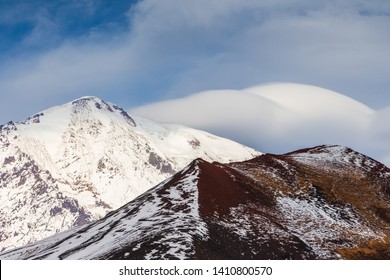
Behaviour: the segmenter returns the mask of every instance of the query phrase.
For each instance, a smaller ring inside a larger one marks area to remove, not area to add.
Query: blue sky
[[[41,0],[21,1],[0,0],[0,123],[12,120],[19,121],[41,110],[86,95],[94,95],[128,108],[185,96],[199,91],[215,89],[240,89],[268,82],[291,82],[315,85],[339,92],[357,100],[374,109],[382,109],[390,106],[390,0],[334,0],[322,1],[300,0],[202,0],[194,1],[166,0],[120,1],[86,0],[49,1]]]
[[[2,0],[0,3],[0,35],[2,39],[0,43],[3,59],[10,55],[15,55],[27,52],[29,53],[40,52],[58,47],[67,40],[77,40],[89,35],[95,31],[103,34],[125,32],[129,30],[128,17],[126,12],[136,1],[132,0],[112,1],[75,1],[61,0],[57,1],[37,0],[28,1]]]

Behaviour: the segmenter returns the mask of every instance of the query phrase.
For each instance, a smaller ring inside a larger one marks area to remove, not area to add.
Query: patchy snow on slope
[[[195,165],[191,170],[187,169],[181,172],[182,176],[177,182],[173,182],[174,177],[166,180],[159,185],[132,202],[94,223],[50,237],[46,239],[11,252],[6,258],[17,259],[33,258],[44,259],[95,259],[104,258],[105,254],[110,254],[118,249],[129,248],[128,252],[124,253],[123,257],[129,256],[140,250],[145,250],[143,241],[147,243],[152,239],[151,248],[146,250],[146,259],[185,259],[194,254],[193,236],[206,240],[208,231],[205,224],[201,219],[199,214],[197,182],[199,174],[199,168]],[[166,184],[171,184],[169,188],[165,188]]]
[[[241,240],[250,243],[268,244],[270,239],[285,240],[289,236],[287,232],[282,230],[271,221],[264,213],[268,212],[259,205],[239,205],[239,206],[230,208],[230,212],[228,216],[221,220],[216,222],[228,228],[233,232],[238,235]],[[253,249],[253,254],[260,253]]]
[[[349,241],[351,245],[356,244],[356,240],[363,241],[374,237],[378,235],[362,223],[355,212],[351,208],[326,204],[322,201],[315,198],[312,200],[302,200],[297,198],[283,197],[277,197],[277,207],[284,222],[288,229],[309,245],[321,259],[330,259],[336,257],[330,250],[336,248],[331,246],[333,240],[339,241],[348,238],[354,238],[345,242],[347,245]]]
[[[289,157],[294,160],[306,165],[311,165],[315,166],[319,164],[329,169],[336,170],[341,166],[348,168],[360,168],[366,171],[370,171],[374,168],[380,164],[376,161],[365,156],[346,147],[338,145],[325,145],[313,148],[306,152],[294,152],[289,154]]]

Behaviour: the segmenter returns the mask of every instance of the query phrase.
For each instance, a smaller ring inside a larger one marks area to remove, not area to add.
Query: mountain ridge
[[[225,164],[197,159],[181,171],[97,222],[56,235],[31,245],[1,254],[0,259],[286,259],[390,259],[389,243],[390,221],[388,214],[390,210],[390,197],[388,193],[390,178],[390,168],[346,147],[324,145],[280,155],[264,154],[250,160]],[[329,160],[343,163],[332,169],[327,168]]]
[[[181,169],[195,158],[202,157],[208,160],[230,161],[236,159],[248,159],[260,153],[228,139],[221,138],[202,131],[174,125],[167,126],[131,116],[124,110],[118,106],[95,97],[82,97],[71,102],[44,110],[19,123],[11,122],[0,126],[0,194],[2,205],[0,209],[2,228],[0,232],[0,250],[19,246],[39,240],[55,233],[99,219],[108,212],[121,206],[148,189]]]

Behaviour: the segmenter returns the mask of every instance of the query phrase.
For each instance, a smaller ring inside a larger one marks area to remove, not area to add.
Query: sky
[[[314,85],[340,93],[374,110],[371,118],[383,120],[388,115],[390,103],[390,0],[330,0],[326,1],[294,0],[206,0],[191,1],[171,0],[115,1],[93,0],[34,0],[28,1],[0,0],[0,124],[11,120],[20,121],[33,114],[49,107],[67,102],[82,96],[92,95],[117,104],[132,111],[151,115],[145,106],[182,98],[189,98],[198,92],[227,89],[243,93],[246,88],[269,83],[294,83]],[[260,135],[233,130],[225,122],[216,128],[191,121],[186,123],[226,136],[239,134],[235,139],[257,148],[277,152],[311,143],[319,143],[322,137],[315,137],[310,141],[303,141],[297,135],[283,134],[278,136],[290,139],[288,143],[268,137],[258,139]],[[386,148],[390,135],[386,122],[372,121],[371,128],[381,134],[370,145],[380,145],[381,149],[367,148],[364,144],[354,145],[357,136],[343,134],[330,140],[355,146],[375,157],[390,162],[390,152]],[[307,130],[306,137],[319,134],[313,132],[313,126],[299,127]],[[250,105],[241,94],[239,99],[240,109]],[[291,127],[278,124],[279,130],[292,131]],[[181,123],[181,118],[172,114],[170,120]],[[224,103],[224,95],[217,101]]]

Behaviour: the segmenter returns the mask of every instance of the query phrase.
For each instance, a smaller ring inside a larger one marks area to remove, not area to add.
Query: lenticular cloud
[[[353,99],[336,92],[313,86],[297,84],[267,84],[240,90],[220,90],[200,92],[187,97],[147,105],[131,109],[131,113],[161,122],[170,123],[179,123],[205,130],[240,142],[258,149],[264,152],[281,153],[300,148],[323,144],[336,144],[348,146],[372,157],[389,165],[390,161],[390,148],[387,144],[390,134],[390,126],[386,121],[386,116],[390,117],[390,108],[376,111]]]

